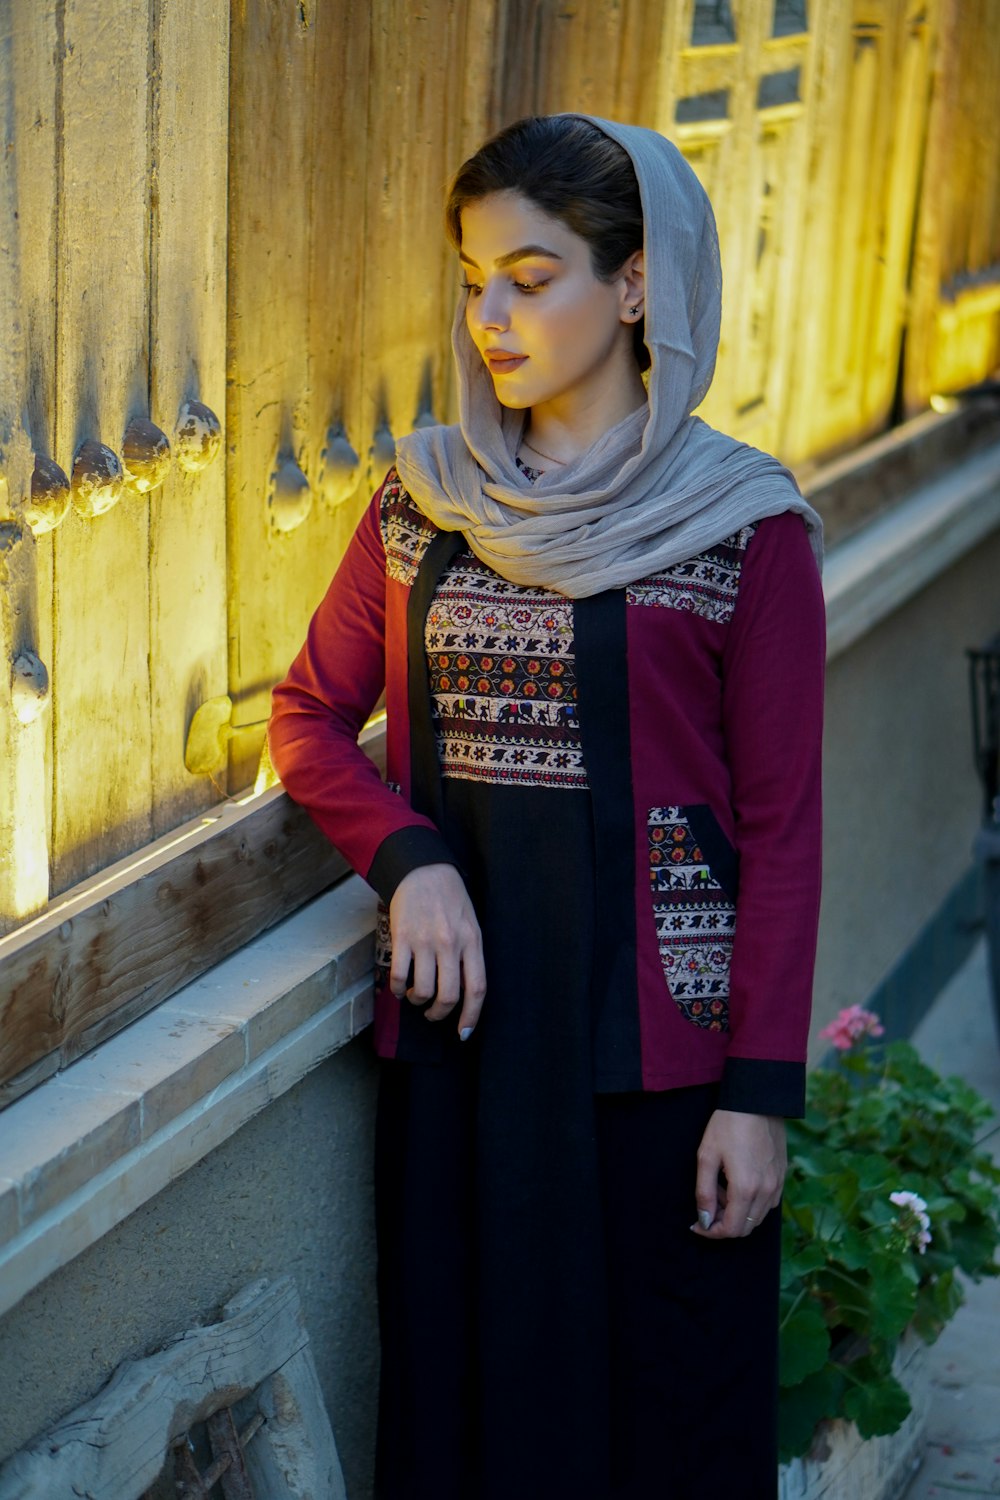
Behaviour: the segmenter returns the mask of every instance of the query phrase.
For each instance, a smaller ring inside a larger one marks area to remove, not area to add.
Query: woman
[[[453,333],[461,424],[411,433],[361,524],[274,705],[270,750],[286,786],[381,895],[375,1035],[383,1063],[375,1160],[382,1364],[376,1492],[385,1500],[631,1500],[774,1496],[779,1201],[785,1162],[783,1116],[799,1114],[818,905],[820,732],[823,644],[819,522],[782,466],[690,416],[711,383],[719,334],[721,283],[714,219],[702,188],[675,148],[651,131],[573,115],[524,120],[500,133],[458,171],[446,217],[465,277]],[[385,685],[388,712],[387,785],[356,748],[356,736]]]

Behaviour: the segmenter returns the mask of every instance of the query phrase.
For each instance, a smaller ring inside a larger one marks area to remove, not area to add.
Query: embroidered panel
[[[437,533],[437,528],[416,509],[397,472],[393,468],[384,486],[380,503],[380,522],[386,557],[386,575],[408,586],[412,585],[427,546]]]
[[[649,869],[654,918],[661,961],[672,998],[683,1015],[696,1026],[717,1031],[727,1031],[730,970],[735,923],[735,907],[714,878],[681,807],[650,808],[647,819]]]
[[[539,786],[581,789],[587,786],[577,714],[572,602],[560,595],[516,585],[501,578],[470,553],[462,553],[443,575],[426,620],[425,640],[442,775],[502,785]]]
[[[696,614],[715,623],[728,624],[732,616],[739,590],[741,571],[746,549],[756,529],[756,525],[749,525],[701,554],[630,585],[627,590],[628,604],[668,608]]]

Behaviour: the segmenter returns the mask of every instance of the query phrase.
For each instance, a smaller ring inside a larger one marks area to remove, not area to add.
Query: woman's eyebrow
[[[563,258],[556,252],[541,245],[532,244],[518,248],[498,258],[495,263],[497,269],[502,269],[522,259],[537,256],[558,260]],[[460,251],[459,260],[465,264],[478,269],[477,263]]]

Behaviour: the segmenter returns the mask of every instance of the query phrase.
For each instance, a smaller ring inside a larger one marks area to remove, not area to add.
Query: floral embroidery
[[[392,469],[386,479],[380,503],[380,523],[385,551],[387,576],[411,587],[426,549],[438,530],[415,507],[396,470]]]
[[[739,590],[744,555],[756,528],[750,525],[700,554],[630,585],[627,590],[628,604],[670,608],[696,614],[715,623],[728,624],[732,616]]]
[[[682,807],[650,808],[647,819],[649,871],[654,917],[661,960],[672,998],[685,1018],[700,1027],[715,1031],[728,1031],[729,974],[735,925],[735,906],[714,878]]]
[[[573,650],[573,613],[571,600],[547,591],[518,586],[500,577],[470,553],[462,553],[444,573],[426,619],[425,640],[442,775],[496,784],[577,788],[587,787],[577,713],[577,688]]]

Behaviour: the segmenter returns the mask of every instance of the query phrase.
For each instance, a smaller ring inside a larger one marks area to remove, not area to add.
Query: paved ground
[[[1000,1278],[967,1285],[967,1302],[931,1349],[934,1392],[924,1459],[903,1500],[952,1500],[956,1496],[1000,1496]],[[942,993],[913,1037],[926,1060],[944,1074],[960,1074],[1000,1110],[1000,1047],[994,1027],[986,967],[985,943],[981,943],[965,966]],[[1000,1128],[988,1143],[1000,1160]]]

